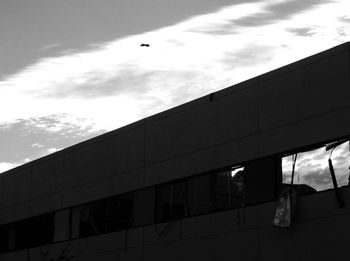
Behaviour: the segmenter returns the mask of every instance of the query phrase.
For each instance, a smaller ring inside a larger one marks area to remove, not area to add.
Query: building
[[[318,192],[311,185],[294,182],[298,195],[295,221],[289,229],[272,226],[279,194],[290,181],[282,165],[292,155],[311,152],[318,148],[325,151],[325,146],[347,145],[350,134],[350,43],[346,43],[323,52],[204,97],[142,120],[0,174],[0,260],[36,261],[41,260],[153,260],[314,260],[339,259],[345,255],[348,243],[346,239],[350,231],[350,189],[346,180],[338,178],[339,189],[327,187]],[[341,163],[335,172],[350,164],[348,153],[336,160]],[[339,204],[341,199],[346,206]]]

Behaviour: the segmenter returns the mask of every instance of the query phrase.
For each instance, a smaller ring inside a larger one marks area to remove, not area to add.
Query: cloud
[[[50,154],[58,151],[62,149],[52,148],[48,148],[50,149],[47,149],[48,154]]]
[[[52,115],[44,117],[25,119],[21,119],[11,123],[4,123],[0,124],[0,134],[1,138],[0,145],[0,159],[5,162],[2,166],[14,166],[54,152],[58,150],[57,148],[67,147],[74,144],[93,137],[99,134],[103,133],[103,131],[97,131],[93,130],[93,126],[88,123],[80,123],[78,118],[74,121],[69,115]]]
[[[330,188],[332,188],[332,182],[330,174],[329,169],[320,169],[312,171],[305,173],[304,172],[301,176],[301,184],[306,184],[314,188],[318,191]]]
[[[298,154],[295,172],[295,178],[294,182],[297,184],[305,184],[314,188],[318,191],[333,188],[333,184],[331,179],[328,161],[330,155],[330,151],[326,151],[324,147]],[[349,143],[347,142],[335,148],[332,154],[332,162],[335,172],[337,180],[339,186],[343,186],[348,184],[349,170],[350,160]],[[283,174],[283,183],[290,183],[291,178],[292,166],[291,156],[283,158],[282,164]]]
[[[343,23],[349,23],[350,25],[350,15],[345,15],[343,16],[338,18],[340,22],[341,21]]]
[[[333,1],[328,0],[289,0],[287,1],[267,1],[263,11],[237,19],[232,19],[233,24],[245,27],[258,26],[263,26],[269,24],[275,23],[283,20],[287,20],[295,14],[299,14],[305,11],[309,11],[319,6],[332,2]]]
[[[288,29],[288,31],[296,35],[297,36],[303,36],[310,37],[312,36],[316,33],[313,28],[303,27],[299,28],[292,28]]]
[[[49,44],[42,47],[41,47],[39,51],[47,51],[51,50],[50,51],[57,48],[62,46],[62,44],[60,43],[52,43],[54,44]]]
[[[274,48],[268,45],[261,44],[257,43],[252,43],[248,45],[239,48],[235,51],[227,52],[222,55],[222,62],[225,67],[224,69],[234,71],[237,67],[241,69],[246,68],[251,68],[253,64],[256,69],[259,65],[268,64],[273,59],[274,55]]]
[[[43,147],[43,145],[39,143],[35,143],[31,145],[31,147],[35,147],[39,148]]]
[[[0,162],[0,174],[4,172],[17,166],[18,165],[13,163],[7,162]]]
[[[145,94],[158,88],[167,88],[174,83],[181,87],[181,82],[205,86],[202,81],[194,81],[188,80],[204,73],[213,80],[219,80],[224,84],[207,87],[216,90],[249,77],[236,77],[248,73],[229,74],[224,66],[229,64],[228,68],[242,71],[241,66],[250,66],[249,71],[257,74],[261,72],[259,65],[264,65],[265,70],[272,69],[281,63],[276,61],[276,54],[286,52],[281,46],[281,38],[273,43],[272,38],[278,34],[285,42],[289,33],[299,36],[309,36],[311,32],[317,31],[314,26],[289,28],[283,27],[268,28],[268,24],[273,23],[277,24],[277,20],[293,21],[293,15],[300,15],[301,11],[309,11],[330,1],[276,1],[276,0],[252,4],[242,4],[224,8],[215,13],[199,16],[180,23],[151,32],[127,37],[110,42],[92,46],[90,50],[82,52],[72,50],[58,57],[51,57],[42,59],[37,63],[4,80],[0,84],[9,89],[15,87],[21,93],[37,99],[52,99],[75,98],[92,99],[126,94],[131,95]],[[249,29],[250,25],[242,22],[246,20],[256,25],[256,19],[266,19],[259,25],[267,25],[263,28]],[[139,48],[140,42],[151,42],[151,48]],[[345,35],[340,30],[338,35]],[[267,66],[274,63],[276,66]],[[256,75],[250,73],[251,77]]]
[[[58,53],[50,57],[44,57],[17,73],[3,77],[0,83],[0,110],[7,112],[1,116],[0,127],[0,134],[12,141],[11,149],[8,142],[0,157],[5,162],[18,162],[26,158],[48,152],[49,148],[63,148],[100,132],[114,129],[169,108],[208,94],[331,47],[347,40],[350,36],[346,11],[350,1],[292,1],[270,0],[229,6],[208,14],[193,17],[176,24],[145,33],[132,35],[92,45],[82,50],[73,49]],[[142,48],[138,45],[144,42],[152,44],[149,48]],[[52,45],[43,48],[63,48]],[[319,155],[322,162],[324,157]]]

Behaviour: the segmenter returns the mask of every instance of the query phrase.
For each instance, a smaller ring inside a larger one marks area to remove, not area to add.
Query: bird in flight
[[[139,46],[144,47],[150,47],[150,45],[149,44],[145,44],[143,43]]]

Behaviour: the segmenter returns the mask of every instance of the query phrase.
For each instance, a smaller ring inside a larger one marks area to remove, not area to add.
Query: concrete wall
[[[19,167],[0,175],[0,224],[80,204],[98,198],[104,197],[229,165],[234,164],[350,134],[350,121],[346,120],[350,112],[350,91],[349,42],[317,55],[213,94],[212,102],[207,96],[80,144]]]

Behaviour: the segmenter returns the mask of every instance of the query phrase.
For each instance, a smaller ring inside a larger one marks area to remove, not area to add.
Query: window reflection
[[[329,189],[333,189],[332,181],[328,164],[328,160],[330,156],[331,152],[326,150],[326,146],[322,146],[316,149],[298,153],[295,169],[294,178],[293,182],[299,194],[308,194]],[[349,142],[346,142],[336,147],[332,153],[331,157],[334,168],[338,186],[344,186],[348,185],[350,157],[349,148]],[[283,182],[285,185],[291,183],[292,164],[292,159],[293,155],[290,155],[282,158]]]
[[[211,201],[210,196],[210,176],[208,175],[200,175],[202,176],[197,176],[189,179],[188,182],[188,207],[189,215],[192,216],[205,213],[208,213],[210,210]]]
[[[49,244],[53,242],[54,222],[53,213],[49,213],[51,214],[42,215],[18,222],[10,231],[9,235],[12,240],[14,239],[14,245],[15,249],[21,249],[29,247],[33,247],[39,245]]]
[[[176,183],[168,184],[157,187],[157,208],[156,206],[157,214],[157,221],[165,221],[178,218],[182,218],[186,216],[186,182],[178,182]]]
[[[14,236],[11,240],[11,225],[7,225],[5,226],[1,226],[0,229],[0,253],[2,253],[14,250]]]
[[[100,200],[87,204],[78,207],[76,211],[73,212],[73,220],[77,220],[75,216],[78,214],[78,222],[74,221],[74,225],[79,227],[77,228],[73,227],[73,231],[78,231],[79,237],[83,237],[108,233],[121,230],[130,228],[133,221],[132,217],[133,203],[133,193],[129,193],[124,195],[120,195]]]
[[[69,239],[70,227],[70,209],[66,209],[59,211],[55,212],[54,223],[54,242],[65,240]]]
[[[154,222],[155,197],[155,187],[150,187],[152,188],[148,188],[140,190],[135,192],[134,201],[134,226],[138,226],[146,224],[149,224]]]
[[[245,202],[244,193],[245,188],[244,179],[244,168],[240,167],[241,168],[231,169],[217,173],[213,177],[213,201],[215,210],[223,210],[243,206]]]

